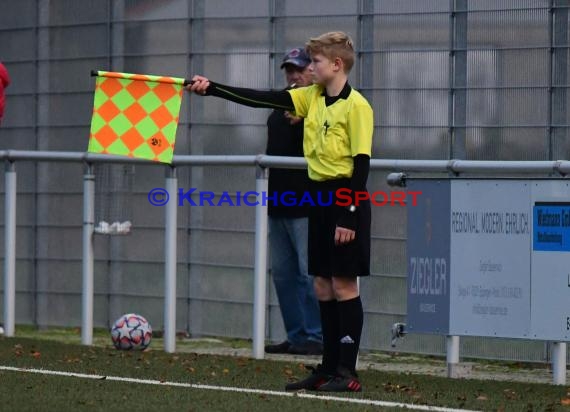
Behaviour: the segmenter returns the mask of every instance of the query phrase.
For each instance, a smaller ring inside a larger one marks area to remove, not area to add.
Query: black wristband
[[[203,96],[210,96],[212,95],[214,90],[216,86],[216,85],[214,82],[210,81],[210,83],[206,89],[206,90]]]
[[[357,222],[357,213],[356,211],[352,212],[347,209],[351,206],[345,208],[337,222],[337,226],[340,227],[352,230],[356,230]]]

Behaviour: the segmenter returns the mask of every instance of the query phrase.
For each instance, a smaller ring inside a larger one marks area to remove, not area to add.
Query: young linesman
[[[328,192],[334,192],[340,188],[349,188],[353,192],[366,190],[373,136],[373,112],[365,98],[348,84],[348,74],[353,66],[355,55],[351,39],[343,32],[330,32],[309,40],[305,46],[312,59],[311,68],[314,85],[283,91],[263,91],[232,87],[212,82],[201,76],[194,76],[192,85],[187,88],[201,95],[216,96],[249,106],[294,111],[296,115],[305,118],[303,148],[315,204],[319,191],[322,199],[328,199]],[[315,275],[314,286],[320,307],[323,337],[323,351],[322,364],[318,365],[306,379],[285,385],[287,390],[298,390],[302,389],[334,392],[347,391],[362,391],[355,369],[363,323],[363,310],[358,288],[357,276],[369,276],[370,256],[370,201],[361,201],[357,206],[353,203],[347,207],[336,205],[310,207],[308,249],[309,273]]]

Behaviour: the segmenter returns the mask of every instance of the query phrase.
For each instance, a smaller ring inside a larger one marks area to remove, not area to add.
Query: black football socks
[[[344,301],[337,301],[339,324],[338,328],[339,336],[338,340],[339,354],[338,365],[341,370],[343,369],[348,371],[352,374],[356,376],[355,368],[359,349],[361,336],[363,325],[363,310],[361,298],[358,296],[355,298]]]
[[[323,339],[323,345],[322,368],[325,372],[332,375],[336,374],[339,358],[340,343],[339,342],[339,327],[340,323],[339,318],[339,314],[336,300],[332,300],[328,301],[319,301],[320,309],[321,323]]]

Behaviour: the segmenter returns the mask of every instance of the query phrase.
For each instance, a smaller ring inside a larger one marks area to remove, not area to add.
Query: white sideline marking
[[[312,399],[326,400],[340,402],[378,406],[405,408],[413,410],[440,412],[477,412],[470,410],[424,405],[420,405],[386,401],[367,399],[350,398],[302,393],[232,387],[198,384],[131,378],[123,377],[88,374],[50,370],[4,366],[0,366],[0,371],[11,371],[80,378],[134,383],[143,384],[165,386],[180,387],[196,389],[255,394]]]

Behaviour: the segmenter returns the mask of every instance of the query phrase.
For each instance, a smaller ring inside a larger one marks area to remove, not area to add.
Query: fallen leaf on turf
[[[229,372],[229,369],[225,368],[227,369],[223,369],[223,373],[226,374],[230,373]]]
[[[476,400],[483,401],[485,401],[489,399],[484,395],[480,395],[476,397]]]
[[[20,357],[22,355],[23,351],[23,346],[19,344],[17,344],[13,346],[13,348],[15,356]]]
[[[510,400],[514,400],[517,399],[517,395],[516,392],[510,389],[505,389],[503,392],[505,397]]]

